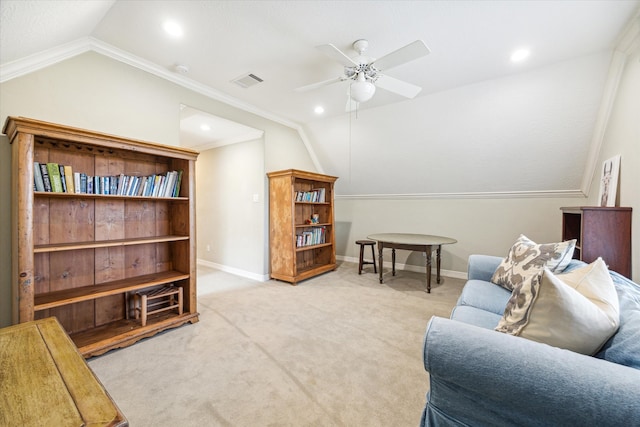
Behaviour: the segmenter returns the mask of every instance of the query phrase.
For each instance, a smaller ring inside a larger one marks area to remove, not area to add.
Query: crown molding
[[[297,131],[315,166],[318,172],[322,173],[323,169],[304,130],[298,123],[292,122],[283,118],[232,97],[205,85],[199,83],[180,74],[175,73],[167,69],[156,64],[138,57],[104,42],[91,38],[91,50],[116,60],[150,73],[181,86],[207,97],[211,98],[242,110],[288,127]]]
[[[640,6],[634,16],[624,28],[614,44],[615,49],[627,55],[631,55],[632,54],[640,49]]]
[[[111,45],[90,37],[91,43],[90,42],[91,50],[95,52],[144,71],[198,93],[229,105],[278,123],[291,128],[297,128],[297,124],[282,118],[271,113],[239,100],[215,89],[195,81],[183,75],[176,73],[147,60],[143,59],[123,50]]]
[[[144,71],[210,98],[290,128],[298,133],[310,156],[312,161],[318,172],[323,173],[323,169],[304,130],[300,125],[241,101],[228,95],[150,62],[114,46],[91,37],[86,37],[0,66],[0,83],[34,72],[89,51],[95,52]]]
[[[92,49],[92,44],[90,38],[83,38],[26,57],[6,64],[0,65],[0,84],[8,81],[39,70],[71,58],[86,52]]]
[[[595,174],[599,169],[597,164],[604,141],[611,113],[613,109],[619,86],[626,64],[627,58],[640,50],[640,9],[639,7],[634,16],[625,27],[616,40],[614,49],[600,106],[598,112],[590,145],[581,185],[581,191],[588,197]]]
[[[545,191],[519,191],[497,192],[475,192],[453,193],[426,193],[404,194],[372,194],[350,195],[335,195],[334,199],[351,200],[411,200],[442,199],[503,199],[526,198],[585,198],[587,195],[580,190],[547,190]]]
[[[620,81],[625,65],[627,55],[616,49],[613,54],[606,81],[600,105],[597,114],[596,121],[590,143],[581,185],[581,191],[588,196],[590,192],[594,175],[599,169],[597,164],[603,144],[610,116],[613,109]]]
[[[189,147],[199,152],[202,152],[210,149],[217,148],[238,143],[248,142],[251,141],[262,140],[265,131],[259,130],[254,132],[244,134],[237,137],[223,139],[200,145]]]

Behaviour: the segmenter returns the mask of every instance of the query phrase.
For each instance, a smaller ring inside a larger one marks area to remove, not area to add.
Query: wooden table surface
[[[368,234],[367,238],[378,242],[379,262],[379,282],[383,284],[383,249],[386,247],[392,249],[392,273],[395,277],[395,250],[398,249],[414,251],[421,251],[425,253],[426,267],[426,292],[431,293],[431,276],[432,250],[436,249],[436,279],[439,284],[441,280],[440,276],[441,264],[441,246],[445,244],[452,244],[457,243],[457,240],[449,237],[419,234],[409,233],[378,233],[369,235]]]
[[[119,410],[55,317],[28,322],[0,329],[0,426],[127,426],[128,422]]]

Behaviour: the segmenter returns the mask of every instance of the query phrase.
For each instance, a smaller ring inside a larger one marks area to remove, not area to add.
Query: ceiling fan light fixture
[[[360,72],[355,82],[351,84],[350,89],[350,95],[353,100],[360,103],[365,102],[371,99],[375,93],[376,88],[374,84],[369,81],[365,79],[364,73]]]

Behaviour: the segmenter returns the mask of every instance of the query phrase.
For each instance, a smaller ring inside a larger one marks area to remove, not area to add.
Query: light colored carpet
[[[394,278],[385,272],[385,284],[380,284],[370,265],[360,277],[355,263],[341,263],[337,270],[292,286],[279,281],[257,282],[205,267],[198,268],[200,322],[168,331],[124,349],[117,350],[89,360],[89,364],[133,426],[417,426],[428,387],[428,375],[422,366],[422,342],[426,325],[432,315],[448,317],[463,286],[463,280],[446,278],[438,285],[432,279],[432,294],[426,294],[424,275],[400,270]]]

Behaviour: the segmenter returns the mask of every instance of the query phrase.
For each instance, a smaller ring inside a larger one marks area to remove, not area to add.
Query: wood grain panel
[[[114,247],[112,248],[99,248],[95,249],[95,283],[100,284],[120,280],[125,278],[125,254],[124,247]],[[102,297],[95,300],[95,322],[96,326],[103,325],[124,318],[126,314],[126,296],[122,294]]]
[[[125,237],[128,238],[151,237],[156,235],[156,226],[155,222],[156,218],[155,201],[145,200],[125,200]]]
[[[170,221],[170,202],[166,200],[159,200],[155,202],[155,230],[154,235],[159,236],[173,234],[171,230]]]
[[[3,402],[9,403],[0,411],[0,426],[32,426],[43,425],[43,419],[47,420],[46,425],[83,425],[83,421],[70,394],[66,392],[66,385],[60,375],[55,361],[51,356],[38,328],[30,324],[0,330],[0,361],[3,361],[1,369]]]
[[[124,239],[126,235],[125,230],[125,203],[124,199],[99,199],[95,201],[95,241]]]
[[[94,228],[95,216],[95,201],[78,198],[71,199],[51,199],[49,210],[49,229],[50,234],[49,243],[76,242],[89,241],[94,240],[95,226]]]
[[[82,287],[94,283],[94,249],[82,250],[64,252],[56,252],[49,254],[50,260],[50,291],[54,291]],[[57,317],[65,328],[70,333],[84,330],[94,326],[94,314],[95,310],[93,301],[89,301],[57,308],[50,310],[50,314]]]
[[[295,276],[294,239],[292,235],[292,230],[295,219],[292,204],[292,178],[289,176],[284,176],[270,179],[270,248],[271,272],[274,273],[289,276]]]
[[[33,213],[34,211],[33,226],[33,233],[34,245],[50,244],[49,231],[49,216],[50,206],[49,199],[36,196],[34,199]]]
[[[125,247],[125,277],[128,278],[156,272],[156,244],[148,244],[144,245],[139,245],[132,247]]]
[[[632,268],[631,243],[631,229],[632,207],[596,207],[583,206],[579,207],[562,207],[563,217],[562,240],[578,239],[574,257],[588,263],[595,261],[599,256],[603,259],[610,269],[619,273],[626,277],[630,277]]]

